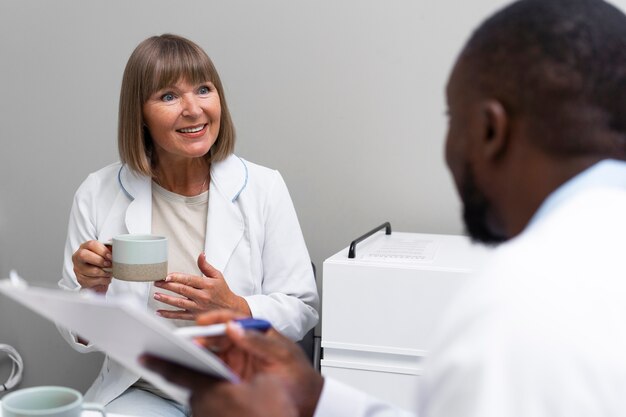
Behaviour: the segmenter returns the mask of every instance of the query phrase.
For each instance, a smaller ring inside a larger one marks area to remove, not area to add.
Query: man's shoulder
[[[587,304],[591,291],[608,300],[613,298],[615,292],[626,292],[626,284],[622,284],[626,269],[623,263],[623,253],[626,243],[626,192],[608,188],[596,188],[577,195],[553,210],[539,221],[532,224],[519,235],[496,248],[485,265],[470,282],[463,297],[466,310],[491,308],[499,316],[514,315],[521,319],[535,317],[541,321],[542,315],[546,314],[545,324],[549,324],[550,317],[558,317],[549,313],[555,305],[575,309],[578,304]]]

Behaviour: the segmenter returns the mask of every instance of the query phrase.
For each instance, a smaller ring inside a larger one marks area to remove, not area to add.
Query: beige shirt
[[[169,191],[154,182],[152,182],[152,234],[166,236],[168,240],[168,272],[179,272],[202,276],[197,264],[197,258],[204,249],[208,204],[208,191],[192,197],[183,196]],[[148,305],[149,310],[154,311],[161,309],[175,310],[175,308],[154,299],[154,293],[157,288],[152,285]],[[193,321],[183,320],[168,320],[179,327],[193,324]],[[170,294],[174,296],[178,295],[162,289],[158,289],[159,292]]]
[[[208,191],[195,196],[187,197],[169,191],[152,181],[152,234],[168,237],[168,272],[179,272],[202,276],[197,264],[197,258],[204,249],[208,206]],[[175,310],[176,308],[153,299],[156,291],[174,296],[180,295],[151,285],[148,303],[148,311],[156,311],[160,309]],[[161,391],[156,389],[145,380],[141,379],[133,385],[161,396],[166,397]],[[195,321],[164,319],[178,327],[193,325]]]

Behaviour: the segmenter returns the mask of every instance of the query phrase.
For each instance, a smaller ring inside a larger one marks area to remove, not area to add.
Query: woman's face
[[[207,153],[215,142],[219,133],[221,110],[219,93],[213,84],[209,82],[193,85],[184,80],[180,80],[176,83],[153,94],[143,105],[143,118],[153,140],[159,161],[201,157]]]

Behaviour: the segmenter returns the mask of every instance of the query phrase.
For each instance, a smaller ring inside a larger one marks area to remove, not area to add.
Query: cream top
[[[163,236],[168,237],[168,272],[180,272],[202,276],[197,264],[197,258],[204,249],[208,207],[208,190],[196,196],[183,196],[169,191],[152,181],[152,233]],[[176,309],[154,299],[155,290],[175,296],[180,295],[151,285],[148,306],[149,311],[155,311],[161,309]],[[166,398],[166,395],[143,379],[139,379],[134,386]],[[179,327],[194,325],[194,321],[163,319]]]
[[[168,237],[168,272],[179,272],[202,276],[197,264],[197,258],[204,249],[208,206],[208,191],[195,196],[187,197],[169,191],[152,181],[152,233]],[[152,286],[148,306],[151,311],[155,311],[159,309],[174,309],[170,306],[154,300],[154,292],[156,287]],[[193,324],[193,321],[181,320],[173,320],[174,324],[180,327]],[[162,289],[157,289],[161,292],[169,293]]]

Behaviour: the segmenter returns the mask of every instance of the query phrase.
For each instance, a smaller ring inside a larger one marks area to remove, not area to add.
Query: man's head
[[[446,158],[464,204],[464,218],[469,234],[476,240],[491,243],[503,241],[519,233],[548,194],[569,178],[601,159],[626,157],[626,16],[616,8],[600,0],[521,0],[501,10],[482,24],[472,35],[457,61],[447,88],[450,123],[446,147]]]

